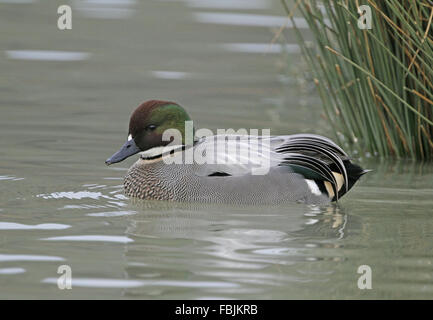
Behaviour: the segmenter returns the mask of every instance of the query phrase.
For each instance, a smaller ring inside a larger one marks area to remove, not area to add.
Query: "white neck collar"
[[[161,146],[152,148],[147,150],[140,153],[142,159],[149,159],[156,158],[161,156],[170,154],[170,153],[175,151],[179,151],[183,149],[184,145],[174,145],[172,146]]]

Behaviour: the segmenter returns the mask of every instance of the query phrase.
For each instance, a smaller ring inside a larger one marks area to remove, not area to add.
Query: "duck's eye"
[[[146,130],[151,131],[155,130],[157,126],[152,124],[150,126],[149,124],[146,128]]]

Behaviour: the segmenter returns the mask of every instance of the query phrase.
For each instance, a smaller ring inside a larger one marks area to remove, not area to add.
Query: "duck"
[[[120,149],[105,161],[108,166],[139,153],[139,158],[129,169],[124,179],[124,190],[127,197],[151,200],[258,205],[268,205],[298,202],[308,204],[319,205],[336,202],[352,188],[359,178],[369,171],[352,162],[347,153],[329,138],[315,134],[295,134],[278,136],[238,133],[198,135],[200,129],[196,131],[188,112],[179,104],[171,101],[159,100],[149,100],[139,105],[133,112],[130,118],[127,140]]]

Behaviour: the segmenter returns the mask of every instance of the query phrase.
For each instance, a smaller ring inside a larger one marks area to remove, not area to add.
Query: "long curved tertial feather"
[[[283,161],[283,164],[294,165],[305,167],[310,169],[314,172],[320,175],[326,181],[330,182],[337,200],[338,200],[338,187],[336,179],[331,170],[326,163],[318,159],[311,156],[300,154],[292,155],[288,158]]]
[[[313,142],[303,140],[302,142],[298,141],[288,144],[276,149],[277,152],[281,152],[286,153],[284,152],[309,151],[316,152],[323,155],[336,165],[338,169],[344,178],[344,183],[347,193],[348,189],[348,179],[347,170],[346,170],[342,160],[335,152],[331,151],[320,145]]]
[[[331,140],[325,137],[317,135],[311,134],[297,134],[289,136],[291,141],[298,140],[312,141],[315,141],[321,144],[333,149],[338,153],[345,157],[348,157],[347,153],[339,146]]]

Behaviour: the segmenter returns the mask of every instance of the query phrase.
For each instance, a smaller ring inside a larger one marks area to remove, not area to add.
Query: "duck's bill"
[[[119,151],[118,151],[105,161],[106,165],[109,165],[120,162],[129,157],[141,151],[135,143],[133,139],[130,139],[123,145]]]

